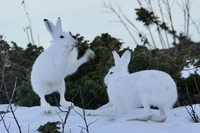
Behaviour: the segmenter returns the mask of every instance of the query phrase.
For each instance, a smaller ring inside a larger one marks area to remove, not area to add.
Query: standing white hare
[[[128,65],[130,61],[130,55],[131,57],[130,51],[127,50],[121,57],[116,53],[118,52],[113,51],[113,55],[115,63],[115,66],[111,68],[105,77],[104,81],[107,86],[107,91],[109,99],[109,102],[105,105],[94,111],[89,112],[88,115],[108,115],[114,112],[122,112],[129,109],[144,106],[145,113],[139,116],[134,116],[129,118],[128,120],[137,120],[146,121],[150,119],[154,121],[161,122],[166,120],[165,109],[169,109],[173,106],[177,99],[177,92],[176,85],[174,81],[171,76],[164,72],[155,70],[147,70],[133,73],[129,74],[128,69]],[[150,106],[157,106],[161,114],[159,116],[153,115]]]
[[[92,50],[88,49],[82,57],[78,59],[78,51],[76,47],[76,42],[69,33],[65,32],[62,31],[61,23],[61,19],[59,17],[55,26],[53,23],[46,19],[44,19],[44,21],[46,28],[52,37],[52,44],[43,52],[39,55],[34,64],[32,68],[31,77],[31,82],[33,90],[39,95],[42,108],[44,109],[46,113],[51,113],[51,109],[50,104],[46,102],[45,97],[45,96],[54,92],[58,92],[60,95],[60,105],[69,108],[74,106],[73,103],[69,102],[66,101],[64,96],[65,94],[65,83],[64,78],[67,76],[72,74],[77,71],[77,70],[82,64],[86,63],[89,59],[94,57],[94,53]]]

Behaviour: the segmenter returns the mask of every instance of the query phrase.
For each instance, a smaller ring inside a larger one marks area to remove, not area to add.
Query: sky
[[[126,30],[122,24],[114,13],[108,13],[109,10],[103,6],[103,2],[107,3],[111,2],[114,8],[118,10],[117,3],[128,18],[137,26],[140,31],[145,32],[146,28],[140,24],[134,19],[136,18],[134,9],[139,7],[137,0],[83,0],[59,0],[55,1],[43,0],[25,0],[26,9],[30,17],[34,40],[36,44],[42,46],[46,48],[50,45],[51,38],[44,25],[43,19],[48,19],[54,23],[55,23],[58,17],[61,17],[63,30],[72,32],[74,34],[78,33],[83,36],[87,40],[92,41],[95,37],[100,35],[103,33],[108,33],[112,36],[117,38],[124,42],[126,46],[135,47],[135,44]],[[0,10],[1,14],[0,23],[0,34],[4,34],[4,39],[9,43],[12,41],[16,42],[20,46],[25,48],[28,43],[28,39],[26,33],[23,29],[27,27],[29,24],[24,8],[22,4],[22,0],[6,0],[1,2],[1,6]],[[175,24],[176,28],[183,29],[183,22],[179,20],[183,20],[182,15],[183,17],[180,7],[174,6],[178,3],[176,2],[171,3],[174,15],[173,17]],[[200,1],[193,1],[191,12],[195,21],[200,19],[199,13],[199,9]],[[199,35],[197,35],[194,28],[190,30],[194,39],[195,40],[199,41]],[[149,36],[148,31],[145,35]],[[159,10],[155,8],[156,13]]]

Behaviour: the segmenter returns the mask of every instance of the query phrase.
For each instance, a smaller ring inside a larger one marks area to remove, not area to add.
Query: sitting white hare
[[[88,115],[106,115],[113,114],[113,112],[122,112],[126,110],[143,106],[145,111],[145,113],[139,116],[134,116],[129,118],[128,120],[137,120],[146,121],[150,119],[154,121],[161,122],[165,121],[166,117],[165,110],[172,108],[177,99],[177,90],[176,85],[174,81],[171,76],[164,72],[155,70],[147,70],[133,73],[129,74],[128,69],[128,65],[130,61],[130,55],[131,57],[130,51],[127,50],[121,57],[116,53],[118,52],[113,51],[113,55],[115,63],[115,66],[111,68],[105,77],[104,81],[107,86],[107,93],[109,98],[109,102],[105,105],[96,110],[88,112]],[[159,108],[160,114],[159,116],[153,115],[150,106],[155,106]]]
[[[85,63],[91,58],[93,58],[95,54],[92,50],[88,49],[82,57],[78,59],[78,49],[74,46],[76,46],[76,42],[69,33],[65,32],[62,31],[61,23],[61,19],[59,17],[55,26],[53,23],[46,19],[44,19],[44,21],[46,28],[52,37],[52,44],[43,52],[39,55],[34,64],[32,68],[31,77],[31,82],[33,90],[39,95],[42,108],[44,109],[46,113],[51,113],[51,111],[50,104],[46,102],[45,97],[45,95],[52,94],[50,93],[56,92],[60,93],[60,105],[69,108],[74,106],[73,103],[69,102],[66,101],[64,96],[65,94],[65,82],[64,78],[69,75],[74,74],[72,73],[76,72],[79,67],[80,66]]]

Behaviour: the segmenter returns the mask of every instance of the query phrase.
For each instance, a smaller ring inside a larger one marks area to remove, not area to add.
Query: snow
[[[87,123],[90,124],[89,129],[90,133],[112,133],[110,132],[121,133],[125,132],[128,133],[199,133],[200,129],[200,123],[193,123],[189,115],[184,107],[180,107],[165,111],[167,114],[167,120],[161,123],[150,121],[150,120],[146,122],[142,121],[126,121],[130,116],[143,113],[143,108],[138,108],[130,110],[120,114],[116,114],[115,115],[113,111],[113,116],[86,116]],[[44,125],[48,122],[52,122],[61,121],[59,114],[63,120],[66,113],[62,112],[56,107],[52,107],[53,113],[49,114],[44,113],[40,106],[36,106],[32,107],[14,107],[17,118],[21,127],[23,133],[37,133],[37,130],[40,125]],[[82,117],[77,113],[83,114],[83,110],[79,107],[75,107],[73,111],[72,109],[67,120],[65,127],[65,133],[80,133],[83,127],[85,127],[84,121]],[[9,128],[10,133],[19,132],[16,124],[11,113],[7,113],[4,118],[6,123]],[[6,132],[2,119],[0,122],[0,128],[2,133]],[[8,105],[0,105],[0,111],[6,111]],[[200,105],[196,105],[195,109],[200,117]],[[158,110],[153,110],[154,113],[159,114]],[[87,132],[83,129],[84,133]],[[65,110],[64,108],[61,109]]]
[[[189,63],[188,65],[184,67],[181,73],[182,77],[185,78],[189,77],[192,73],[193,74],[198,73],[196,74],[200,75],[200,67],[196,67],[191,63],[188,62],[191,62],[191,60],[187,60],[186,63]],[[196,59],[195,58],[194,63],[196,63],[200,60],[198,59]]]

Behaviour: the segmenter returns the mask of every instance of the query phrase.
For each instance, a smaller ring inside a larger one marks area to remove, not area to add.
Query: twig
[[[172,29],[171,31],[173,36],[174,45],[176,45],[176,32],[174,28],[173,20],[172,16],[171,7],[169,3],[169,0],[166,0],[166,2],[163,1],[163,2],[166,6],[166,10],[167,10],[170,22],[171,26],[171,30]]]
[[[78,126],[82,128],[81,132],[83,129],[86,130],[87,133],[89,133],[89,126],[97,121],[97,119],[89,123],[87,123],[86,116],[85,109],[82,109],[83,114],[80,113],[74,109],[73,109],[84,121],[85,127],[81,126]]]
[[[33,36],[33,34],[31,22],[27,9],[26,10],[25,0],[23,0],[22,3],[24,10],[28,20],[29,24],[30,25],[25,28],[24,27],[24,31],[26,31],[28,40],[30,41],[28,31],[29,28],[30,33],[30,37],[33,45],[34,44],[35,44]]]
[[[96,120],[88,124],[86,117],[85,109],[84,104],[84,102],[81,89],[80,90],[80,95],[83,108],[82,111],[83,114],[82,114],[77,111],[73,109],[83,120],[85,125],[85,127],[81,126],[78,127],[81,127],[81,133],[82,133],[83,129],[84,130],[88,133],[89,133],[89,126],[95,122],[98,120]]]
[[[133,40],[135,44],[138,44],[135,38],[129,29],[128,25],[124,22],[120,14],[122,14],[124,18],[124,16],[125,16],[121,10],[121,9],[117,4],[119,11],[119,13],[114,9],[111,3],[111,1],[109,1],[109,4],[106,4],[105,1],[103,6],[106,8],[107,8],[117,16],[119,20],[123,25]],[[126,17],[125,19],[127,19]]]
[[[19,132],[20,133],[22,133],[21,126],[20,126],[17,118],[14,112],[15,112],[12,106],[12,103],[15,91],[16,91],[17,81],[17,76],[15,79],[15,82],[12,94],[10,99],[9,100],[9,105],[11,112],[11,113],[13,116],[18,128]]]
[[[8,109],[9,107],[11,112],[11,113],[13,116],[19,130],[19,133],[23,132],[22,131],[16,116],[14,112],[14,110],[12,106],[12,103],[15,91],[16,91],[17,81],[17,76],[15,79],[14,87],[10,98],[6,85],[5,80],[5,71],[6,67],[7,67],[11,66],[7,63],[9,63],[8,55],[5,53],[7,52],[3,53],[6,55],[2,55],[2,54],[1,52],[1,57],[3,61],[2,70],[1,76],[2,78],[0,89],[3,93],[3,86],[4,88],[5,94],[9,103]],[[4,126],[7,132],[8,130],[9,132],[9,128],[6,125],[4,117],[6,116],[4,115],[3,117],[1,114],[1,118],[4,124]]]
[[[65,116],[64,121],[63,119],[57,111],[56,112],[59,117],[61,120],[62,129],[62,133],[64,133],[65,129],[65,126],[67,122],[67,120],[69,116],[70,112],[72,108],[68,108],[68,110],[66,111],[62,110],[58,105],[58,107],[61,112],[65,112],[66,113]]]
[[[195,108],[192,104],[192,100],[189,92],[187,84],[185,84],[186,88],[186,91],[189,99],[189,103],[188,108],[186,105],[185,107],[187,111],[191,118],[192,118],[193,122],[198,123],[200,122],[200,118],[199,117],[196,113]]]
[[[12,103],[15,91],[16,91],[17,81],[17,76],[15,79],[14,87],[10,98],[9,95],[9,94],[7,90],[6,85],[4,86],[5,88],[4,87],[6,94],[6,96],[9,102],[9,104],[8,108],[10,108],[10,111],[14,118],[15,122],[17,125],[19,132],[20,133],[22,133],[21,128],[21,126],[20,126],[17,118],[15,114],[15,111],[12,106]]]
[[[10,125],[8,127],[6,124],[4,117],[5,115],[2,116],[2,114],[0,115],[2,120],[2,121],[4,125],[5,130],[6,128],[7,133],[9,133],[9,129]]]
[[[163,23],[164,22],[165,22],[164,16],[163,13],[164,15],[161,5],[160,0],[156,0],[158,1],[158,5],[161,15]],[[168,48],[170,48],[169,40],[167,35],[167,31],[165,30],[164,32],[166,41],[167,41]]]

